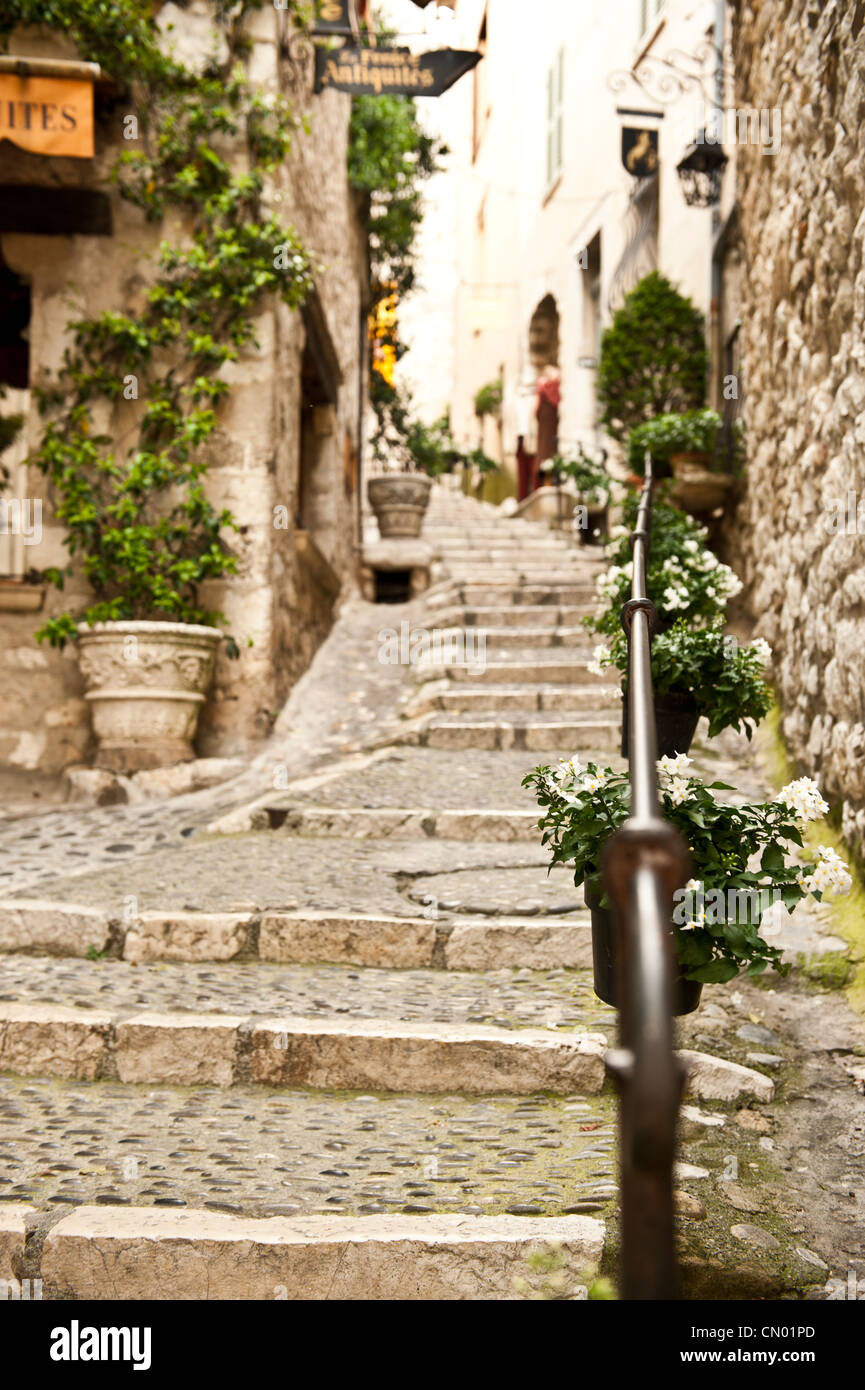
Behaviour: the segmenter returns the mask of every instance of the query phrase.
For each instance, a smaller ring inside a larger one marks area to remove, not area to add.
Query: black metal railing
[[[621,612],[629,648],[627,691],[629,724],[628,751],[631,797],[629,818],[607,844],[603,862],[603,883],[613,911],[615,935],[614,955],[617,995],[620,1005],[618,1046],[607,1054],[607,1067],[617,1081],[620,1099],[620,1152],[621,1232],[620,1293],[625,1300],[676,1298],[677,1286],[673,1217],[673,1174],[678,1116],[684,1081],[684,1067],[674,1050],[673,1013],[674,967],[671,934],[673,895],[689,878],[688,850],[679,833],[660,815],[650,641],[658,616],[645,588],[652,505],[652,462],[647,457],[645,482],[631,540],[633,559],[632,597]]]

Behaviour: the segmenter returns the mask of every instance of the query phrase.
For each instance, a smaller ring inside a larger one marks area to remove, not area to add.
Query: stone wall
[[[747,477],[729,538],[733,560],[746,580],[748,605],[760,632],[771,642],[785,737],[801,769],[818,780],[829,800],[842,805],[845,834],[853,847],[865,852],[865,258],[865,3],[861,0],[743,0],[735,9],[733,36],[739,106],[782,109],[782,144],[774,158],[749,145],[738,149],[744,397],[748,436]],[[855,494],[859,521],[846,524],[847,494]],[[839,525],[836,505],[844,503],[845,515]]]
[[[316,265],[318,332],[332,354],[339,389],[317,439],[312,534],[299,534],[296,528],[300,479],[302,387],[301,366],[307,332],[305,316],[275,302],[260,306],[255,344],[222,370],[233,390],[220,409],[221,427],[210,443],[208,492],[215,504],[232,508],[241,530],[232,542],[242,559],[238,575],[202,589],[203,602],[224,612],[242,653],[236,662],[219,655],[213,693],[199,729],[198,751],[206,756],[243,753],[269,732],[275,714],[329,629],[339,593],[354,584],[356,503],[346,459],[357,446],[361,361],[359,328],[365,278],[365,236],[345,173],[350,98],[332,91],[313,95],[308,55],[288,60],[277,39],[286,17],[270,7],[251,17],[250,72],[265,88],[285,90],[299,116],[309,116],[309,133],[298,130],[291,156],[276,178],[271,197],[283,220],[297,228]],[[177,226],[153,227],[109,188],[108,173],[116,156],[124,107],[105,110],[96,131],[97,156],[93,161],[38,158],[5,143],[0,154],[0,182],[76,184],[112,191],[112,237],[2,235],[2,252],[9,266],[32,286],[31,386],[44,381],[59,367],[67,340],[66,325],[76,308],[92,314],[103,309],[134,311],[143,301],[160,239],[178,232]],[[48,615],[87,604],[87,588],[75,577],[63,595],[48,589],[40,614],[12,614],[0,608],[0,769],[26,776],[53,775],[90,755],[89,721],[74,650],[58,653],[35,643],[34,633]],[[196,0],[188,6],[163,5],[159,22],[174,25],[171,42],[191,66],[209,49],[209,5]],[[62,529],[54,524],[40,474],[30,469],[28,494],[43,501],[43,541],[28,553],[28,563],[40,568],[66,562]],[[17,33],[9,50],[31,56],[77,56],[48,32]],[[123,404],[104,418],[105,431],[119,438],[134,425],[137,404]],[[41,429],[34,404],[27,425],[27,445],[34,448]]]

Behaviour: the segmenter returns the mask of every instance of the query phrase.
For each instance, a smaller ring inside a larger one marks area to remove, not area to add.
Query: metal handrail
[[[683,838],[660,814],[650,640],[658,615],[647,595],[646,570],[650,541],[652,494],[652,462],[647,456],[645,480],[631,542],[633,557],[632,597],[622,610],[622,622],[628,637],[628,754],[631,796],[629,818],[608,842],[603,858],[603,884],[612,907],[614,926],[614,965],[620,1010],[618,1046],[607,1053],[606,1065],[617,1081],[620,1100],[620,1164],[622,1241],[620,1291],[624,1300],[676,1298],[677,1282],[673,1221],[673,1173],[678,1115],[686,1072],[674,1049],[672,920],[673,894],[689,877],[689,854]]]

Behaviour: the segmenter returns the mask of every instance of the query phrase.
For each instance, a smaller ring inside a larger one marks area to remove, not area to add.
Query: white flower
[[[664,756],[658,760],[657,765],[658,770],[662,775],[673,778],[682,776],[692,764],[692,760],[685,754],[679,753],[674,757]]]
[[[685,551],[692,554],[697,554],[700,548],[698,540],[689,537],[684,543],[683,547]]]
[[[852,878],[843,859],[830,847],[818,847],[817,852],[820,862],[816,865],[813,873],[805,884],[809,891],[822,893],[829,892],[846,895],[852,887]]]
[[[606,784],[607,776],[606,772],[598,772],[595,776],[587,773],[583,778],[579,788],[594,793]]]
[[[599,645],[594,648],[593,660],[587,664],[587,670],[591,673],[597,675],[602,675],[604,668],[610,664],[611,658],[611,651],[606,645]]]
[[[583,766],[576,757],[566,760],[561,760],[553,771],[552,778],[557,788],[561,788],[577,779],[583,772]]]
[[[763,638],[757,638],[750,644],[750,648],[758,657],[762,665],[766,665],[771,660],[772,654],[772,649],[768,642]]]
[[[661,568],[665,571],[675,570],[680,568],[680,562],[678,558],[674,556],[670,556],[664,562]]]
[[[818,786],[811,778],[805,777],[792,782],[782,789],[777,798],[778,802],[785,805],[793,811],[798,819],[806,821],[820,819],[828,813],[830,807],[823,799]]]
[[[665,793],[670,799],[674,806],[678,806],[690,798],[691,792],[688,781],[681,778],[673,778]]]
[[[683,588],[677,589],[671,586],[665,590],[662,601],[665,609],[670,610],[686,607],[689,601],[689,596],[688,591]]]

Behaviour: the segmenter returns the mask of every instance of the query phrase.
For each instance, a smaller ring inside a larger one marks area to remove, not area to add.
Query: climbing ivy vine
[[[442,142],[422,130],[414,100],[407,96],[365,95],[354,98],[349,133],[348,172],[350,184],[363,199],[368,238],[371,314],[385,300],[394,296],[397,309],[416,285],[417,239],[424,215],[423,185],[440,167],[440,160],[448,151]],[[424,426],[412,413],[410,398],[371,365],[370,398],[376,420],[372,449],[376,459],[435,473],[453,465],[454,449],[448,430]],[[379,343],[391,348],[396,363],[407,349],[399,338],[398,319]]]
[[[139,138],[118,156],[112,175],[120,194],[156,223],[172,213],[181,230],[160,245],[157,272],[140,306],[75,318],[59,379],[37,392],[46,424],[33,460],[50,482],[57,518],[64,525],[70,558],[79,560],[96,598],[83,615],[87,622],[140,618],[212,623],[225,620],[199,603],[200,584],[236,571],[237,563],[225,536],[238,527],[229,510],[214,508],[205,495],[206,446],[218,427],[218,407],[230,388],[219,371],[254,340],[253,316],[264,294],[276,293],[294,309],[303,302],[312,285],[310,260],[293,228],[284,226],[265,206],[266,178],[287,155],[296,122],[285,99],[264,95],[249,83],[242,62],[250,46],[243,23],[271,0],[215,0],[212,12],[223,45],[196,73],[170,54],[147,0],[6,0],[0,20],[0,44],[17,25],[42,24],[70,36],[84,60],[97,62],[129,96]],[[131,392],[140,402],[131,439],[113,438],[99,429],[110,408]],[[66,612],[47,621],[37,636],[61,647],[76,635],[78,618]],[[61,590],[72,566],[45,572]],[[291,23],[303,23],[304,6],[288,0]]]

